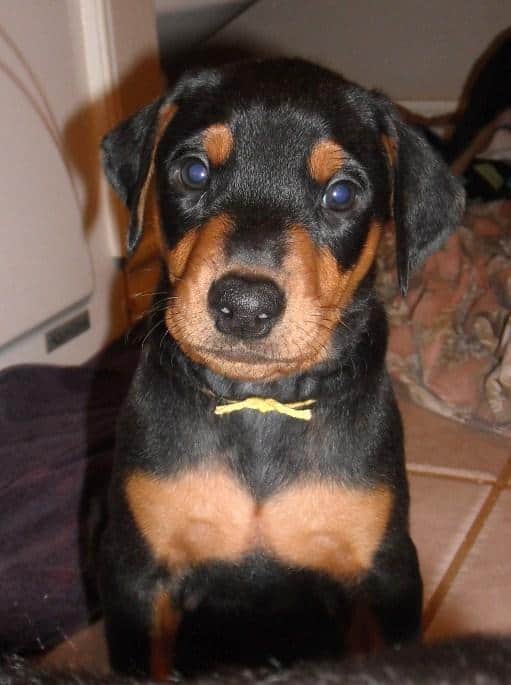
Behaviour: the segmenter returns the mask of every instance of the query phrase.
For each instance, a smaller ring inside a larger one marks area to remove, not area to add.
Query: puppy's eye
[[[323,206],[335,211],[341,211],[349,209],[352,206],[355,199],[355,188],[354,184],[348,181],[338,181],[331,184],[327,189],[322,199]]]
[[[199,158],[192,157],[185,160],[180,171],[180,177],[184,186],[190,189],[196,190],[204,188],[206,186],[209,179],[209,170],[206,164]]]

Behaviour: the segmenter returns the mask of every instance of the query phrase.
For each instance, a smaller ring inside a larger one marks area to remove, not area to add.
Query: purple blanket
[[[116,343],[86,365],[78,367],[60,367],[28,365],[11,367],[0,374],[0,652],[33,652],[46,649],[86,624],[98,609],[91,558],[95,532],[101,524],[102,508],[113,450],[116,418],[137,361],[138,351],[123,342]]]

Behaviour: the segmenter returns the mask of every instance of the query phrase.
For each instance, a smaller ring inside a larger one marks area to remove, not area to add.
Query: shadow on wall
[[[100,156],[100,140],[117,122],[133,113],[155,98],[161,93],[163,82],[159,65],[155,57],[151,55],[141,60],[116,88],[77,110],[67,123],[64,132],[64,141],[66,154],[70,162],[80,175],[86,189],[85,226],[86,231],[90,230],[97,215],[99,206],[101,169]],[[125,215],[120,225],[124,230]]]
[[[118,412],[126,394],[137,360],[141,330],[131,331],[122,339],[115,342],[87,364],[88,382],[85,398],[86,445],[75,445],[78,456],[76,477],[82,482],[80,496],[76,503],[76,536],[79,546],[79,567],[75,570],[81,577],[86,607],[75,607],[75,614],[82,616],[86,613],[91,621],[98,617],[99,605],[95,576],[97,547],[101,531],[105,524],[107,491],[115,444],[115,433]],[[127,211],[102,180],[100,143],[104,135],[118,123],[161,94],[164,80],[157,60],[154,55],[148,55],[131,70],[116,88],[77,110],[67,123],[64,133],[65,150],[71,165],[78,173],[85,189],[84,215],[84,231],[89,235],[98,221],[100,209],[110,201],[115,226],[123,247],[128,219]],[[127,303],[124,260],[121,256],[117,280],[110,294],[111,331],[122,331],[116,319],[119,315],[119,299]],[[75,566],[72,558],[69,567]]]

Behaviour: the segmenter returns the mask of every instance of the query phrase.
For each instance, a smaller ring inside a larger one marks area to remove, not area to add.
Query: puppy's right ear
[[[380,92],[372,92],[383,115],[382,125],[383,145],[387,153],[387,158],[393,181],[393,215],[396,231],[396,258],[399,284],[402,294],[406,294],[410,273],[417,267],[436,249],[440,247],[461,221],[465,204],[465,193],[459,180],[452,175],[445,164],[421,135],[402,120],[394,105]]]
[[[107,178],[130,212],[130,219],[127,238],[127,246],[128,254],[132,254],[139,242],[143,231],[144,215],[147,196],[154,170],[155,155],[161,138],[177,109],[176,105],[168,98],[163,98],[147,106],[115,128],[104,137],[101,144],[103,169]]]

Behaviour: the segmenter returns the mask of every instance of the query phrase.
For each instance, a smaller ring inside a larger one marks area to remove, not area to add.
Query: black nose
[[[285,306],[285,297],[277,285],[270,280],[228,275],[213,283],[208,294],[208,301],[210,312],[215,322],[216,328],[223,333],[244,339],[262,338],[268,334],[283,311]]]

